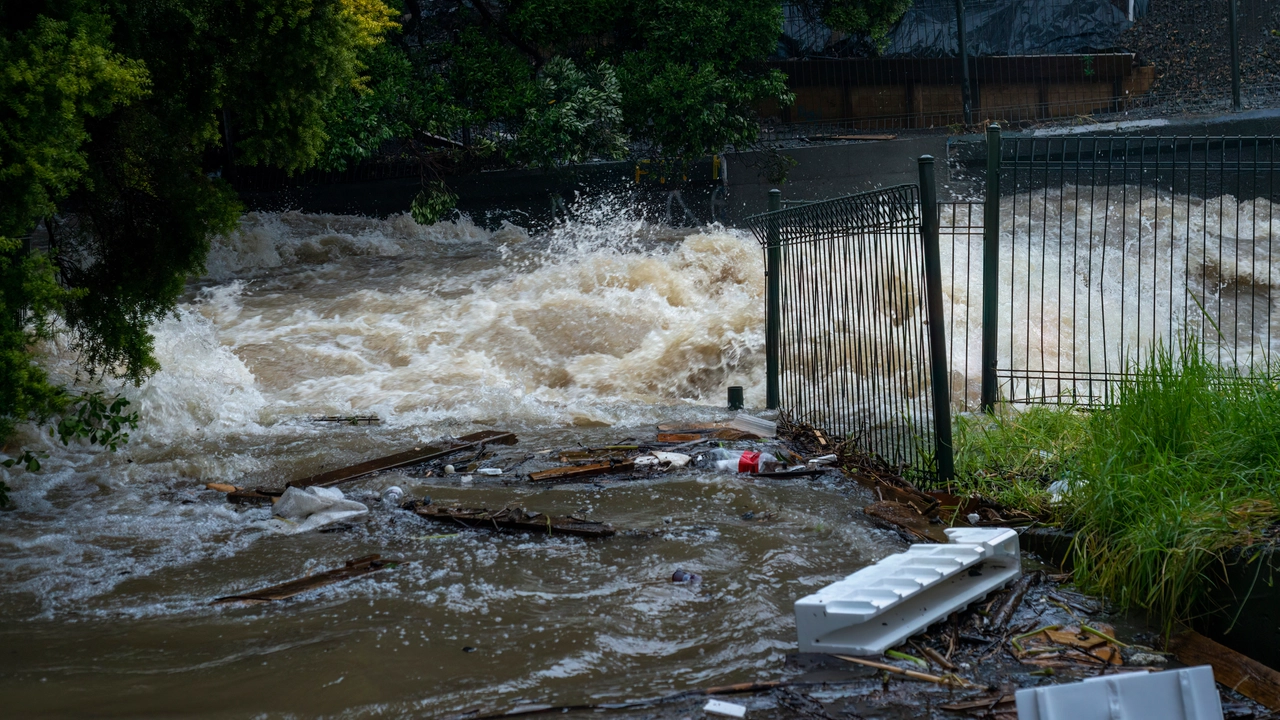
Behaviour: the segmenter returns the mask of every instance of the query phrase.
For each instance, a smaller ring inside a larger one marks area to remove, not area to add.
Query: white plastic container
[[[728,423],[729,427],[764,438],[771,438],[776,437],[777,427],[774,422],[741,413]]]
[[[860,656],[877,656],[937,621],[1000,588],[1021,575],[1017,532],[1006,528],[946,528],[949,544],[914,544],[904,553],[892,555],[796,602],[794,607],[800,652],[839,653]]]
[[[1223,713],[1211,666],[1198,666],[1154,673],[1136,672],[1089,678],[1079,682],[1018,690],[1015,696],[1019,720],[1223,720]]]

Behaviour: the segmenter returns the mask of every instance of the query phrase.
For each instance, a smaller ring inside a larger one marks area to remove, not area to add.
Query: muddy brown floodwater
[[[489,233],[464,222],[421,228],[408,221],[288,214],[247,217],[241,234],[215,243],[208,278],[194,285],[176,317],[154,326],[162,371],[140,388],[124,387],[143,421],[129,444],[114,456],[85,447],[62,448],[34,431],[20,440],[50,454],[41,473],[6,471],[16,509],[0,514],[0,680],[4,717],[434,716],[477,706],[500,710],[527,703],[571,704],[656,696],[675,690],[777,677],[795,643],[791,606],[795,599],[903,546],[901,541],[858,517],[869,498],[830,479],[759,482],[683,469],[648,480],[541,487],[477,475],[471,485],[414,471],[392,472],[343,487],[373,510],[339,531],[293,534],[267,510],[230,506],[204,482],[270,485],[476,429],[507,428],[521,437],[494,462],[512,464],[539,450],[651,436],[655,422],[719,418],[727,385],[745,385],[749,405],[762,405],[762,273],[760,251],[746,235],[720,230],[672,233],[608,213],[608,220],[570,225],[534,238],[511,226]],[[413,496],[494,508],[509,504],[608,521],[621,531],[606,541],[453,531],[365,497],[395,484]],[[408,561],[393,570],[257,607],[209,606],[213,598],[281,582],[374,552]],[[309,421],[310,414],[377,413],[383,424],[357,427]],[[50,346],[47,366],[70,374],[70,352]],[[678,566],[705,578],[693,587],[669,581]]]
[[[176,314],[152,326],[162,370],[140,387],[105,385],[131,399],[142,423],[119,454],[60,444],[29,428],[14,445],[49,453],[40,472],[1,468],[15,507],[0,514],[0,717],[436,717],[476,708],[480,714],[527,706],[612,703],[723,684],[787,678],[864,678],[867,684],[842,706],[868,717],[911,717],[953,692],[901,682],[882,688],[869,671],[829,673],[786,659],[795,646],[794,600],[905,547],[897,535],[872,527],[860,510],[872,497],[833,478],[764,482],[685,469],[638,481],[536,487],[515,477],[426,477],[424,469],[388,473],[343,487],[373,511],[337,531],[295,534],[266,510],[230,506],[204,483],[269,486],[481,429],[510,429],[521,438],[494,461],[509,468],[540,450],[652,438],[656,423],[720,419],[728,385],[745,386],[747,407],[764,406],[764,278],[760,248],[747,234],[715,227],[680,231],[650,226],[605,202],[578,219],[534,236],[511,224],[490,232],[463,220],[421,228],[405,215],[384,220],[290,213],[248,215],[237,234],[214,241],[206,277],[194,283]],[[393,484],[415,497],[493,508],[508,505],[611,522],[620,533],[604,541],[450,530],[378,502],[378,493]],[[1103,230],[1107,264],[1039,296],[1001,298],[1018,318],[1038,308],[1039,327],[1062,328],[1081,301],[1115,315],[1119,293],[1169,290],[1116,282],[1132,270],[1169,265],[1164,255],[1125,255],[1125,237]],[[944,243],[944,307],[956,317],[952,359],[959,402],[977,367],[982,308],[964,294],[977,245]],[[396,568],[256,608],[210,605],[209,601],[332,568],[370,552],[407,561]],[[1115,353],[1163,338],[1129,324],[1120,343],[1057,334],[1032,357],[1000,356],[1001,366],[1051,367],[1066,358],[1103,367],[1124,359]],[[55,378],[77,382],[71,349],[50,343],[43,362]],[[1254,263],[1234,260],[1213,270],[1227,284],[1261,278]],[[1046,197],[1030,205],[1090,221],[1092,209]],[[377,414],[376,427],[312,422],[316,415]],[[820,717],[806,699],[771,699],[778,712]],[[1221,202],[1174,207],[1202,220],[1225,207]],[[1042,249],[1015,232],[1016,253],[1046,261]],[[634,710],[637,716],[693,713],[687,704]],[[1169,304],[1157,325],[1174,329],[1189,321]],[[669,582],[677,567],[703,576],[697,587]],[[1251,353],[1262,336],[1245,332],[1237,345]],[[1206,265],[1194,247],[1165,248]],[[1097,212],[1134,213],[1123,203]]]

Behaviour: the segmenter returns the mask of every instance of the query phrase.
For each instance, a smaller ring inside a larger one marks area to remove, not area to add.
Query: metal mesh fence
[[[1185,339],[1199,341],[1210,359],[1245,372],[1276,359],[1280,340],[1280,266],[1280,214],[1277,181],[1277,138],[1132,137],[1014,138],[1001,142],[1001,172],[997,370],[1000,398],[1010,402],[1104,403],[1115,380],[1132,371],[1158,342],[1175,349]]]
[[[929,445],[933,420],[926,318],[926,290],[918,188],[910,185],[797,206],[749,218],[747,222],[766,250],[778,249],[780,407],[841,437],[853,436],[862,448],[896,464],[911,464],[917,472],[932,472]]]
[[[982,304],[982,280],[983,202],[951,202],[939,203],[940,219],[940,248],[943,266],[942,289],[947,320],[947,333],[952,407],[959,411],[978,411],[980,404],[980,375]]]

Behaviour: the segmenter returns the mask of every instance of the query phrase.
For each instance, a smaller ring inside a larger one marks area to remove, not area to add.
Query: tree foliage
[[[425,147],[451,157],[424,177],[425,197],[441,197],[428,189],[457,168],[459,156],[553,168],[593,158],[621,158],[629,152],[669,163],[686,162],[733,145],[749,145],[758,137],[755,104],[769,98],[786,99],[785,77],[760,62],[775,49],[781,22],[781,4],[774,0],[406,0],[404,33],[395,34],[376,62],[394,63],[401,71],[339,100],[345,109],[368,108],[368,115],[351,115],[333,127],[332,163],[361,159],[379,152],[374,140],[420,158]],[[407,143],[390,142],[397,134]]]
[[[819,11],[825,23],[832,29],[855,35],[866,35],[878,43],[883,40],[893,26],[911,6],[913,0],[805,0],[812,5],[819,5]]]
[[[391,26],[392,11],[379,0],[30,0],[0,3],[0,441],[21,421],[43,421],[70,408],[69,418],[83,420],[83,405],[52,383],[33,361],[34,344],[58,328],[68,334],[88,375],[108,374],[138,382],[157,369],[147,326],[173,309],[188,277],[202,268],[211,234],[232,229],[241,210],[230,187],[209,173],[210,158],[234,154],[236,161],[295,170],[313,165],[328,147],[327,106],[340,92],[363,88],[362,63]],[[121,405],[103,400],[91,408],[117,418],[103,421],[108,429],[128,420]],[[86,432],[83,438],[109,446],[123,439],[117,432]],[[48,244],[32,254],[25,249],[38,226]]]

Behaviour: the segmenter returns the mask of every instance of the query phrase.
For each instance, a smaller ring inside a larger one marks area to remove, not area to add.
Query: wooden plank
[[[728,420],[723,422],[701,423],[661,424],[656,427],[659,432],[690,432],[705,431],[721,429],[728,427]]]
[[[473,449],[486,444],[512,445],[518,441],[513,433],[498,431],[483,431],[439,444],[418,448],[351,466],[292,481],[287,485],[295,487],[331,487],[383,471],[422,463],[464,450]]]
[[[1179,661],[1189,666],[1208,665],[1212,667],[1217,682],[1263,705],[1273,711],[1280,711],[1280,673],[1275,670],[1214,641],[1194,631],[1187,631],[1171,638],[1169,648]]]
[[[381,559],[380,555],[375,554],[347,561],[343,567],[242,594],[220,597],[213,601],[213,605],[233,603],[260,604],[289,598],[309,590],[366,575],[397,565],[398,561]]]
[[[660,443],[683,443],[701,440],[704,435],[693,433],[658,433],[656,441]]]
[[[578,480],[605,474],[627,472],[634,469],[634,461],[628,460],[620,462],[605,462],[586,465],[568,466],[530,473],[529,477],[531,481],[538,482],[555,481]]]
[[[551,517],[541,513],[530,513],[521,508],[514,507],[496,511],[478,508],[449,507],[431,504],[415,504],[409,508],[418,515],[426,519],[472,528],[546,533],[551,535],[564,534],[586,537],[607,537],[616,534],[611,525],[570,516]]]
[[[260,490],[255,490],[243,488],[237,488],[226,495],[226,500],[234,504],[247,505],[271,505],[279,498],[282,493],[278,492],[270,493],[265,493]]]

